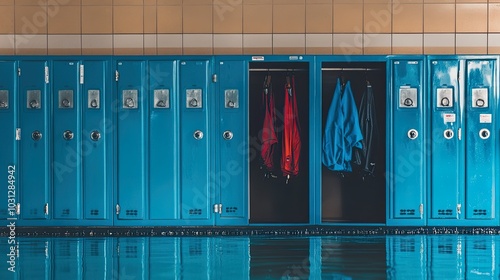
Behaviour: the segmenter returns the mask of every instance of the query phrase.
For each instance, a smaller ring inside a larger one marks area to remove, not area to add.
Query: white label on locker
[[[492,123],[492,115],[490,114],[480,114],[480,123]]]
[[[264,60],[264,56],[252,56],[252,61],[263,61]]]
[[[449,114],[444,114],[443,116],[445,124],[446,123],[452,123],[456,122],[456,115],[451,113],[447,113]]]
[[[399,90],[399,107],[402,108],[416,108],[417,106],[417,89],[406,86],[401,86]]]

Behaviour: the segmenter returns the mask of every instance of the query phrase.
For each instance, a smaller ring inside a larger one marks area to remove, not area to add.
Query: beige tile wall
[[[500,54],[500,0],[262,0],[0,0],[0,54],[239,54],[475,54]]]

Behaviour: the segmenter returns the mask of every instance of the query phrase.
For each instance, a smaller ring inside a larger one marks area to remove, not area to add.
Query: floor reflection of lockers
[[[250,223],[309,223],[309,218],[309,117],[309,63],[303,62],[286,63],[282,62],[256,62],[250,63],[249,86],[249,115],[250,157]],[[288,184],[280,169],[280,165],[283,124],[284,88],[287,75],[294,75],[299,116],[301,147],[299,166],[299,175],[290,179]],[[261,133],[264,116],[264,109],[262,101],[262,92],[265,75],[270,75],[275,99],[276,119],[276,129],[278,141],[275,147],[274,158],[275,167],[273,172],[277,178],[265,178],[265,170],[261,169],[262,163],[260,156],[260,145],[259,134]]]
[[[376,148],[376,164],[374,176],[364,176],[354,164],[352,172],[334,172],[322,165],[322,222],[385,223],[386,195],[386,183],[385,179],[386,163],[386,68],[385,62],[352,62],[348,63],[330,62],[322,62],[322,137],[324,132],[326,119],[338,78],[350,81],[353,94],[358,110],[368,80],[373,89],[378,130],[378,144]]]

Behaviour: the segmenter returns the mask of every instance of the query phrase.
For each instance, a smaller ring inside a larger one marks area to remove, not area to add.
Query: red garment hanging
[[[281,167],[284,176],[287,176],[287,183],[290,176],[297,176],[299,172],[299,162],[301,146],[301,141],[300,137],[299,124],[298,111],[297,107],[295,85],[294,76],[292,76],[290,81],[290,77],[287,77],[287,82],[285,85],[284,125],[283,135]]]
[[[265,79],[262,94],[262,99],[265,106],[265,113],[262,131],[261,134],[261,156],[263,161],[263,165],[267,168],[267,171],[272,171],[274,167],[274,163],[273,159],[274,155],[274,145],[278,142],[275,129],[275,105],[274,96],[272,91],[271,80],[271,76],[267,75]]]

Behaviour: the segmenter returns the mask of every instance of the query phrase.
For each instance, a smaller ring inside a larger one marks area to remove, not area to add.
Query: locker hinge
[[[120,204],[116,204],[116,208],[115,206],[116,211],[116,215],[119,215],[120,213],[120,209],[121,209],[119,205]]]
[[[84,64],[80,65],[80,84],[84,84],[84,65],[82,65]]]
[[[118,70],[115,70],[115,81],[118,82],[119,80],[119,74]]]
[[[18,76],[21,76],[21,69],[22,68],[18,67],[17,72]]]
[[[47,66],[45,66],[45,83],[48,84],[49,82],[49,67]]]
[[[213,210],[214,208],[214,213],[222,214],[222,204],[214,204]]]
[[[21,128],[17,128],[16,130],[16,134],[15,137],[16,141],[22,140],[21,139]]]
[[[214,83],[218,82],[217,81],[217,74],[213,74],[212,77],[213,84]]]
[[[20,206],[21,208],[20,203],[17,203],[15,207],[16,214],[19,215],[20,215]]]
[[[420,204],[419,209],[419,210],[421,217],[424,213],[424,205],[422,204]]]
[[[49,215],[49,205],[47,202],[44,206],[44,211],[45,215]]]

